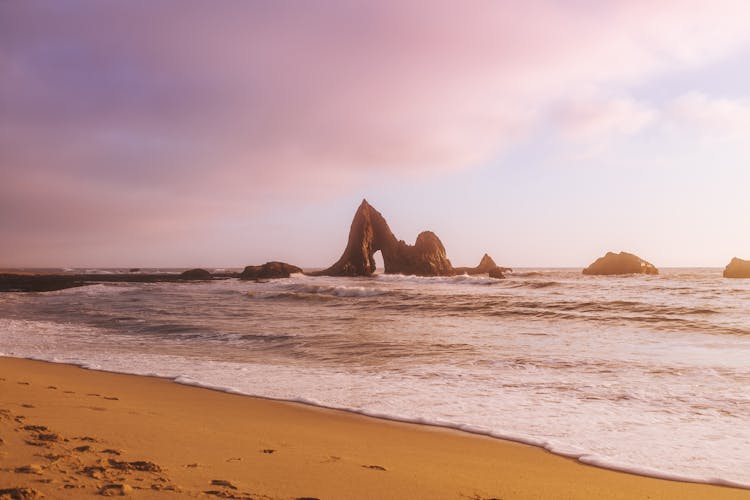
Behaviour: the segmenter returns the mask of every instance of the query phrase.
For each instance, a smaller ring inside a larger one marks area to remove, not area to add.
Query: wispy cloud
[[[492,160],[540,124],[562,117],[564,132],[571,141],[634,133],[655,119],[649,107],[626,97],[626,89],[670,71],[699,66],[736,51],[749,42],[750,5],[743,1],[590,1],[568,2],[336,2],[297,3],[181,2],[177,4],[145,2],[3,2],[0,7],[0,174],[15,181],[0,183],[0,198],[11,199],[31,231],[62,212],[88,209],[118,220],[148,217],[156,207],[174,226],[194,224],[197,217],[249,208],[255,198],[341,191],[377,176],[422,175],[471,167]],[[93,220],[71,216],[77,224],[60,223],[60,231],[100,231]],[[697,103],[687,100],[671,112],[695,115]],[[23,198],[10,191],[18,181],[25,185]],[[603,96],[599,104],[585,102],[581,95]]]

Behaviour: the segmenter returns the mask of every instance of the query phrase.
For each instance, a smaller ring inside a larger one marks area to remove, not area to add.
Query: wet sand
[[[137,498],[180,498],[381,499],[385,498],[426,499],[635,499],[750,499],[750,490],[661,480],[587,466],[531,446],[427,426],[386,421],[338,411],[243,396],[176,384],[167,380],[86,370],[71,366],[0,357],[0,496],[38,492],[51,499],[123,494]]]

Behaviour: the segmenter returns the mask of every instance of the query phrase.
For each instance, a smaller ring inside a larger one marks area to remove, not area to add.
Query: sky
[[[385,216],[396,236],[412,244],[420,231],[431,229],[441,238],[454,265],[475,265],[486,251],[502,266],[584,267],[607,251],[631,251],[659,266],[725,266],[734,255],[750,259],[750,3],[745,0],[358,1],[113,1],[4,0],[0,12],[0,267],[235,267],[279,259],[304,267],[322,267],[336,261],[344,247],[353,214],[364,197]]]

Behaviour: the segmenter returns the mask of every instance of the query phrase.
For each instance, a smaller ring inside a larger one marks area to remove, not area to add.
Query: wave
[[[376,279],[383,282],[404,283],[439,284],[464,284],[486,286],[495,285],[502,282],[500,280],[480,275],[470,275],[466,274],[453,276],[441,276],[429,277],[413,275],[391,274],[381,274],[376,276]]]
[[[561,282],[553,281],[543,281],[529,280],[527,281],[518,282],[514,281],[509,281],[509,288],[518,288],[523,287],[535,289],[539,289],[560,286],[563,284]]]
[[[361,286],[354,286],[316,285],[305,283],[286,284],[281,290],[257,291],[253,291],[246,293],[249,297],[257,299],[320,299],[354,297],[372,297],[384,295],[389,293],[387,289]]]

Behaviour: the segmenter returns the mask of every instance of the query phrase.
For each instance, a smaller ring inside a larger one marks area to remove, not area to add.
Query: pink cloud
[[[728,140],[739,139],[750,140],[750,100],[742,99],[712,98],[700,92],[691,92],[682,95],[672,101],[665,110],[665,115],[671,127],[689,127],[700,135]]]
[[[65,5],[6,2],[0,8],[0,176],[14,181],[0,183],[0,196],[12,201],[32,231],[54,217],[63,217],[60,227],[83,234],[105,231],[85,212],[118,214],[153,206],[164,226],[177,226],[200,213],[206,218],[254,209],[263,199],[344,192],[383,176],[418,176],[469,168],[491,160],[565,109],[562,132],[571,138],[634,132],[650,121],[650,110],[627,98],[625,89],[671,71],[700,66],[738,50],[750,41],[750,4],[743,0],[625,1],[579,1],[494,2],[258,3],[202,3],[86,2]],[[15,181],[29,186],[24,197],[11,196]],[[589,95],[601,96],[598,110],[580,100]],[[130,235],[149,230],[135,227]]]

